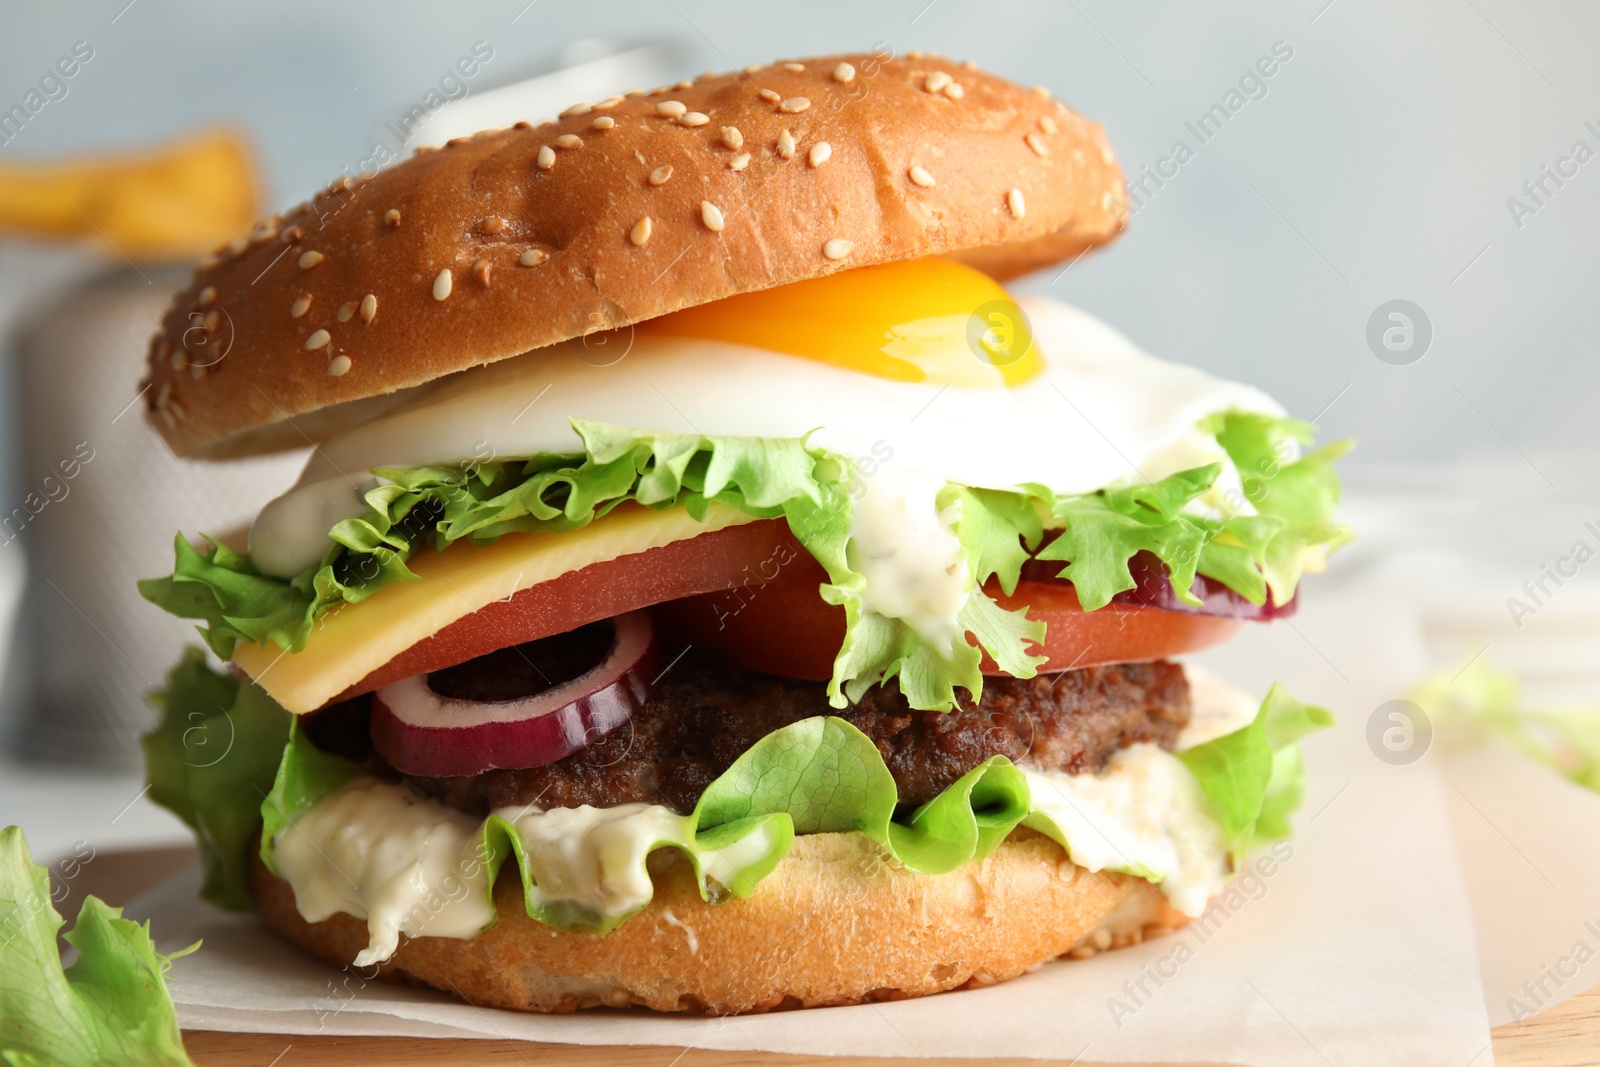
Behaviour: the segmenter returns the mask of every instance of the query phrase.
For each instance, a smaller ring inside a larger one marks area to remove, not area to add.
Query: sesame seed
[[[290,312],[291,318],[301,318],[309,309],[312,302],[312,296],[309,294],[302,294],[295,299],[291,305]]]
[[[583,144],[582,139],[574,134],[563,134],[556,139],[556,145],[563,149],[574,149],[581,148]]]
[[[327,372],[330,376],[339,377],[347,373],[351,368],[352,362],[349,356],[340,353],[328,362]]]
[[[237,256],[244,252],[248,246],[248,242],[247,238],[237,238],[229,243],[227,247],[228,252],[232,255]]]
[[[659,101],[654,108],[659,115],[676,118],[686,113],[688,109],[682,102],[675,100]]]
[[[762,99],[771,102],[778,102],[782,95],[770,89],[763,89],[758,93]]]
[[[950,75],[943,71],[933,71],[926,75],[923,85],[925,91],[931,93],[938,93],[951,83],[952,79]]]
[[[492,266],[489,260],[485,258],[477,258],[472,265],[472,274],[483,286],[488,287],[490,282]]]
[[[1101,206],[1102,210],[1108,210],[1112,207],[1113,201],[1112,193],[1108,191],[1102,194],[1101,201]]]
[[[822,250],[825,257],[830,260],[840,260],[848,256],[853,249],[853,245],[850,241],[835,237],[824,243]]]
[[[377,311],[377,301],[374,294],[367,294],[360,303],[359,313],[363,323],[369,325],[374,321]]]
[[[615,120],[609,116],[602,115],[595,118],[591,124],[592,128],[599,130],[609,130],[615,126]]]
[[[286,244],[292,244],[299,240],[302,235],[302,229],[298,226],[290,226],[282,231],[279,235],[281,241]]]
[[[714,232],[720,232],[724,227],[724,216],[720,209],[708,201],[702,200],[701,205],[701,219],[706,228]]]
[[[1025,215],[1026,210],[1024,197],[1022,191],[1018,188],[1011,188],[1006,195],[1006,202],[1011,213],[1016,219],[1022,219]]]
[[[320,252],[315,250],[309,250],[301,254],[298,260],[299,267],[303,269],[309,269],[314,267],[321,263],[326,257]]]
[[[318,329],[311,334],[304,343],[305,350],[316,350],[327,346],[331,341],[331,334],[325,329]]]
[[[835,68],[832,75],[835,81],[842,83],[847,84],[853,81],[856,75],[856,70],[854,66],[847,62],[841,62]]]
[[[743,171],[748,165],[751,159],[750,153],[746,152],[742,152],[730,159],[728,163],[729,169],[736,171]]]
[[[1042,98],[1049,99],[1050,95],[1049,90],[1045,87],[1041,85],[1035,85],[1031,87],[1031,91]]]
[[[390,208],[385,214],[384,219],[385,223],[392,228],[398,228],[401,222],[401,212],[397,209]]]
[[[528,248],[520,256],[518,262],[523,266],[531,267],[536,266],[544,262],[548,257],[547,253],[541,249],[535,248]]]
[[[908,60],[919,60],[926,54],[921,50],[908,50],[905,55]]]
[[[780,101],[779,110],[786,113],[800,113],[810,109],[811,101],[805,97],[796,97]]]
[[[796,150],[796,140],[790,131],[785,129],[780,134],[777,140],[777,152],[782,159],[792,159]]]
[[[501,232],[505,229],[506,221],[503,217],[497,216],[489,216],[479,221],[478,228],[483,232],[489,234],[496,234]]]
[[[347,322],[355,315],[358,305],[356,301],[350,301],[342,304],[336,315],[337,320],[342,323]]]
[[[555,163],[555,154],[553,149],[548,145],[543,145],[538,151],[536,158],[536,165],[539,169],[546,170],[552,169]]]
[[[182,349],[171,349],[169,366],[174,371],[180,370],[184,363],[184,354]]]
[[[689,80],[682,80],[675,82],[673,87],[680,90],[688,89],[693,87],[693,81]]]
[[[965,94],[964,88],[959,82],[953,81],[944,87],[944,95],[949,99],[954,101],[963,99]]]
[[[450,268],[445,268],[439,272],[433,283],[432,294],[436,301],[443,301],[450,296],[453,284],[453,276]]]
[[[688,127],[697,127],[705,125],[710,122],[709,116],[699,112],[688,112],[678,117],[677,121],[682,125]]]
[[[824,141],[813,144],[808,154],[808,162],[811,167],[818,167],[827,162],[831,157],[831,145]]]
[[[742,148],[744,139],[742,134],[737,127],[728,126],[720,128],[721,143],[731,150],[737,151]]]
[[[215,288],[211,286],[207,286],[200,291],[198,295],[198,302],[200,307],[208,307],[217,300],[217,293]]]
[[[1043,140],[1038,134],[1029,132],[1024,139],[1029,148],[1038,156],[1043,157],[1048,156],[1048,147]]]
[[[660,186],[666,183],[671,177],[673,173],[673,167],[670,165],[662,165],[652,170],[648,176],[648,181],[651,186]]]
[[[213,310],[205,314],[203,321],[204,330],[208,334],[212,334],[216,332],[220,322],[220,315],[217,310]]]
[[[591,105],[587,102],[580,101],[568,107],[559,113],[559,118],[563,119],[586,114],[591,110]]]
[[[630,230],[629,239],[636,246],[642,246],[649,240],[653,227],[652,219],[648,216],[644,216],[639,219]]]
[[[790,72],[799,73],[804,71],[805,67],[803,63],[795,62],[787,62],[783,64],[783,69]]]
[[[916,185],[927,188],[935,187],[936,182],[932,174],[920,165],[913,165],[908,172],[909,179]]]
[[[743,72],[747,75],[755,75],[765,69],[765,66],[761,64],[753,64],[743,68]]]
[[[1040,117],[1039,124],[1040,129],[1043,133],[1052,135],[1057,133],[1059,128],[1055,120],[1049,115]]]
[[[625,98],[623,95],[611,95],[595,103],[593,106],[595,110],[607,110],[614,107],[623,102]]]
[[[1103,162],[1108,166],[1113,164],[1115,160],[1114,154],[1109,146],[1102,145],[1101,150],[1101,157]]]

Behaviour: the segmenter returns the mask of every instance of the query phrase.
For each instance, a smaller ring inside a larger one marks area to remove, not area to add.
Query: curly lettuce
[[[626,501],[656,509],[682,507],[702,519],[712,502],[729,505],[758,518],[781,518],[829,576],[818,595],[845,610],[847,627],[828,688],[833,707],[843,707],[873,686],[895,679],[915,709],[951,710],[961,689],[981,697],[983,652],[1014,676],[1031,677],[1042,660],[1027,651],[1044,636],[1043,624],[1002,608],[981,589],[992,578],[1011,593],[1028,558],[1062,562],[1085,610],[1096,610],[1135,585],[1128,562],[1139,552],[1151,552],[1165,564],[1180,599],[1199,604],[1191,588],[1197,574],[1214,578],[1255,603],[1289,601],[1308,558],[1333,550],[1350,535],[1331,518],[1340,493],[1332,462],[1349,446],[1340,444],[1294,459],[1311,428],[1294,420],[1226,413],[1205,423],[1244,478],[1244,495],[1253,505],[1220,518],[1192,505],[1217,484],[1221,463],[1181,472],[1153,484],[1059,497],[1037,484],[1006,491],[946,485],[937,506],[957,516],[952,526],[966,559],[973,590],[955,621],[972,640],[933,644],[903,621],[874,611],[865,578],[848,560],[857,483],[851,461],[796,439],[652,433],[574,419],[585,452],[461,467],[377,469],[382,483],[364,496],[369,512],[335,525],[323,561],[287,581],[261,574],[246,556],[216,542],[197,548],[179,535],[173,575],[139,583],[144,596],[175,615],[200,620],[209,647],[226,660],[238,640],[275,644],[292,653],[303,648],[317,619],[339,604],[360,602],[388,585],[416,578],[406,563],[415,552],[464,540],[487,543],[509,533],[555,534],[583,527]],[[1059,532],[1041,551],[1046,524]]]
[[[1341,441],[1299,457],[1300,446],[1311,443],[1312,426],[1298,420],[1246,413],[1227,413],[1209,418],[1202,428],[1213,433],[1240,475],[1243,489],[1217,509],[1194,506],[1199,499],[1213,490],[1223,469],[1221,462],[1179,472],[1151,484],[1105,489],[1091,494],[1054,498],[1048,507],[1061,532],[1036,558],[1066,563],[1059,575],[1073,582],[1085,610],[1097,610],[1136,585],[1129,563],[1138,552],[1150,552],[1166,566],[1176,596],[1186,604],[1202,604],[1192,588],[1197,574],[1216,579],[1254,604],[1265,604],[1269,591],[1275,603],[1285,604],[1293,597],[1309,556],[1321,558],[1349,540],[1352,532],[1333,521],[1341,490],[1333,465],[1353,444]]]
[[[171,962],[199,945],[165,956],[154,949],[148,926],[121,917],[121,912],[91,895],[84,901],[73,929],[63,937],[79,953],[75,963],[64,969],[56,941],[65,921],[54,907],[48,870],[33,863],[20,827],[0,829],[0,1062],[16,1067],[189,1067],[175,1013],[164,979]]]

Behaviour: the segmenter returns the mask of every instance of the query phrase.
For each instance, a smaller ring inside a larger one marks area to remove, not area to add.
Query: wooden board
[[[897,1064],[927,1064],[924,1060],[859,1057],[818,1057],[644,1046],[586,1046],[498,1040],[383,1038],[350,1038],[188,1031],[184,1044],[198,1067],[358,1067],[404,1063],[440,1067],[518,1067],[536,1064],[542,1067],[790,1067],[821,1063],[829,1067],[892,1067]],[[1492,1034],[1495,1062],[1502,1067],[1589,1067],[1600,1062],[1600,986],[1529,1019],[1497,1028]],[[121,904],[195,859],[192,848],[99,854],[67,887],[67,896],[58,906],[64,914],[75,915],[83,895],[92,893],[112,904]],[[999,1060],[939,1059],[938,1067],[971,1067],[980,1063],[1005,1067],[1040,1067],[1050,1061],[1017,1059]]]

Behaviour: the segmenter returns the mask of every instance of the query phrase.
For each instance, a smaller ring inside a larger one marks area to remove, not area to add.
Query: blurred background
[[[96,766],[74,801],[114,811],[129,839],[163,837],[174,825],[138,799],[133,738],[151,719],[140,701],[191,630],[136,600],[132,580],[168,572],[172,530],[219,530],[244,521],[296,475],[297,457],[266,458],[228,471],[171,461],[135,405],[145,339],[196,255],[245,231],[254,213],[286,208],[389,147],[400,155],[479,125],[548,117],[569,101],[783,57],[851,50],[938,51],[1047,89],[1108,128],[1133,187],[1131,226],[1111,248],[1021,283],[1094,311],[1153,353],[1263,386],[1328,438],[1360,438],[1348,465],[1348,519],[1363,536],[1311,590],[1376,589],[1415,621],[1418,671],[1485,657],[1515,668],[1548,699],[1600,698],[1600,546],[1600,440],[1595,241],[1600,222],[1600,79],[1589,53],[1600,32],[1600,8],[1570,0],[1527,5],[1503,0],[1308,0],[1220,4],[935,0],[774,5],[693,0],[514,0],[426,5],[257,0],[223,6],[182,0],[110,0],[0,8],[0,460],[0,619],[17,621],[1,719],[0,808],[26,808],[61,760]],[[467,55],[481,59],[470,79],[451,73]],[[1524,589],[1557,568],[1536,604]]]

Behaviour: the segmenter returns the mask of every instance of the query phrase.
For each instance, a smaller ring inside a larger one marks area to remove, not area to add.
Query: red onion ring
[[[374,692],[371,731],[374,748],[400,773],[431,777],[472,775],[493,769],[529,768],[550,764],[593,742],[629,720],[647,697],[656,656],[653,631],[648,613],[639,610],[613,618],[614,642],[599,664],[577,677],[527,698],[490,702],[446,698],[429,687],[427,674],[415,675]]]

